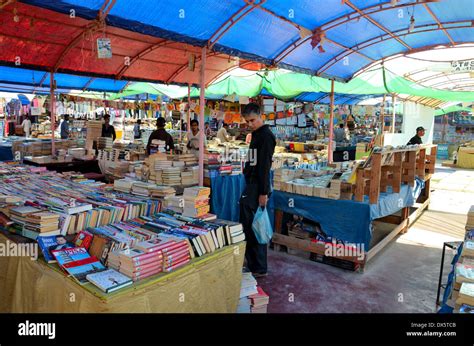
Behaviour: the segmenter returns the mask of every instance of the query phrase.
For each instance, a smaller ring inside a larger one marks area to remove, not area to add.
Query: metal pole
[[[204,163],[203,165],[204,157],[204,122],[205,100],[205,79],[206,57],[206,47],[203,47],[202,50],[201,60],[200,83],[200,103],[199,126],[199,185],[203,187],[204,171]]]
[[[393,107],[392,116],[392,133],[395,133],[396,118],[395,103],[395,94],[392,94],[392,109]]]
[[[190,123],[191,119],[191,110],[190,105],[191,107],[190,90],[190,85],[188,82],[188,109],[187,126],[187,132],[190,133],[191,131]]]
[[[449,115],[445,114],[443,116],[443,120],[442,137],[441,142],[444,143],[445,143],[446,132],[446,128],[448,121],[448,116]]]
[[[50,72],[50,107],[51,121],[52,139],[51,137],[52,145],[52,156],[55,156],[55,130],[54,132],[55,124],[55,104],[54,83],[54,72]]]
[[[382,105],[380,112],[381,130],[381,134],[385,133],[384,132],[385,123],[384,114],[386,98],[386,97],[385,93],[383,96]]]
[[[333,140],[334,120],[334,80],[331,80],[330,106],[329,134],[328,153],[328,159],[329,163],[333,163]]]

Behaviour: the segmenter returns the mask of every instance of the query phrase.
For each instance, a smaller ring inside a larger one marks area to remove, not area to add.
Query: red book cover
[[[126,250],[122,251],[119,255],[120,261],[142,262],[146,259],[151,258],[161,257],[162,255],[161,253],[157,252],[148,253],[144,253],[143,251],[133,249],[131,250]],[[126,252],[129,251],[129,253]]]
[[[189,250],[190,249],[186,248],[181,250],[170,254],[166,254],[164,255],[164,259],[170,259],[179,257],[184,254],[190,255],[189,254]]]
[[[167,268],[166,271],[169,272],[179,267],[184,265],[190,261],[191,260],[187,259],[175,264],[171,267]]]
[[[127,270],[120,268],[120,272],[130,277],[140,277],[148,274],[149,273],[153,273],[162,271],[162,266],[158,266],[157,268],[155,265],[155,267],[147,269],[148,270],[139,271],[135,271],[137,272]]]
[[[188,248],[188,244],[184,241],[182,242],[177,243],[174,246],[163,249],[162,250],[164,256],[168,254],[171,254],[175,252],[180,251],[185,248]]]
[[[86,231],[80,231],[76,236],[74,240],[74,245],[75,243],[76,247],[82,247],[88,250],[92,242],[93,238],[93,234],[90,233]]]
[[[137,272],[146,271],[152,268],[162,267],[163,262],[161,261],[156,261],[152,262],[142,265],[130,267],[131,266],[120,266],[120,269],[132,273]]]
[[[169,260],[167,260],[163,263],[167,266],[174,265],[176,263],[178,263],[184,259],[186,259],[190,258],[189,254],[184,254],[180,256]]]

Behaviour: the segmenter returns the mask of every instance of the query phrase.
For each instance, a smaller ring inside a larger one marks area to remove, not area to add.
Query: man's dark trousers
[[[240,222],[242,223],[247,243],[245,256],[247,263],[247,268],[253,273],[267,273],[267,244],[259,244],[252,229],[252,223],[256,212],[259,206],[258,199],[259,198],[258,191],[258,186],[254,184],[248,184],[245,189],[240,199]]]

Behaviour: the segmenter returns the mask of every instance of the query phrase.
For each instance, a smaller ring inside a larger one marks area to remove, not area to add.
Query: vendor
[[[341,122],[338,129],[337,127],[334,131],[334,141],[337,143],[341,143],[345,141],[346,139],[346,134],[344,128],[344,126]]]
[[[60,133],[61,139],[68,139],[69,137],[70,132],[69,129],[69,115],[67,114],[63,114],[63,120],[60,127]]]
[[[227,132],[228,126],[229,125],[225,123],[224,122],[222,126],[219,130],[216,137],[220,140],[221,143],[228,142],[230,141],[230,137]]]
[[[187,148],[190,149],[191,153],[193,153],[197,155],[199,151],[199,139],[200,135],[199,128],[199,123],[197,120],[193,120],[190,122],[191,126],[191,132],[187,134]],[[207,145],[207,141],[205,135],[204,137],[204,147],[208,146]]]
[[[135,125],[134,126],[134,130],[133,128],[134,134],[134,139],[140,139],[141,137],[141,131],[142,133],[141,126],[141,119],[137,119],[137,121]]]
[[[116,138],[116,133],[114,128],[111,124],[110,126],[110,116],[109,114],[105,114],[104,117],[104,123],[102,126],[102,132],[101,136],[104,137],[114,138],[113,139],[114,142]]]
[[[212,135],[212,129],[210,127],[209,122],[205,122],[205,132],[206,138],[210,138]]]
[[[413,145],[417,144],[420,145],[422,144],[422,140],[421,137],[423,137],[425,133],[425,129],[421,126],[416,129],[416,135],[411,138],[407,145]]]
[[[165,130],[166,122],[164,118],[160,116],[157,120],[157,130],[153,131],[150,136],[148,141],[147,148],[147,154],[150,155],[150,150],[151,144],[153,140],[160,140],[165,142],[166,150],[166,151],[173,150],[174,148],[174,142],[172,136]]]

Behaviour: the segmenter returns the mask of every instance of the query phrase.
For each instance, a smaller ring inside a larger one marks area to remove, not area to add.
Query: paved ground
[[[398,237],[371,261],[363,274],[352,272],[307,260],[309,259],[269,250],[269,277],[259,279],[259,283],[270,296],[269,312],[282,313],[314,312],[319,313],[346,312],[368,312],[401,313],[434,312],[442,244],[446,241],[459,240],[463,238],[467,210],[474,201],[474,171],[447,169],[439,169],[433,177],[432,188],[434,190],[430,207],[410,229],[407,233]],[[450,252],[446,260],[445,272],[449,271],[449,263],[453,257]]]

